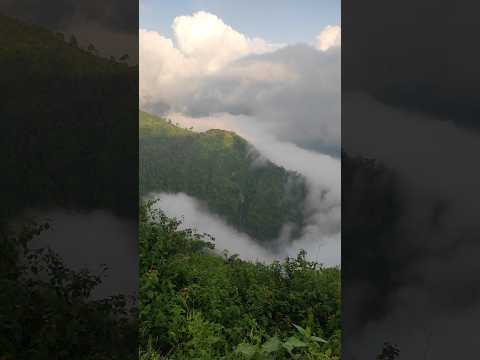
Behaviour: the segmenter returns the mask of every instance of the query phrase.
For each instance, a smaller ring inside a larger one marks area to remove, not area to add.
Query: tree
[[[399,355],[400,352],[398,348],[388,342],[385,342],[381,354],[377,355],[377,360],[392,360],[396,359]]]
[[[86,49],[90,52],[94,54],[98,53],[97,52],[97,50],[93,44],[89,44],[88,48]]]
[[[46,359],[50,358],[74,360],[87,358],[92,359],[105,359],[128,360],[137,358],[137,333],[135,321],[136,313],[127,303],[127,299],[121,295],[95,300],[91,298],[92,291],[102,282],[101,275],[95,275],[86,270],[74,271],[67,267],[59,256],[48,248],[32,249],[28,246],[30,241],[50,227],[48,223],[41,224],[27,222],[22,230],[14,233],[4,230],[0,244],[0,282],[2,290],[0,296],[0,359]]]
[[[126,54],[122,55],[119,59],[121,61],[128,61],[130,57],[129,56],[128,54]]]
[[[78,42],[75,36],[72,34],[70,37],[70,39],[69,44],[74,47],[78,47]]]

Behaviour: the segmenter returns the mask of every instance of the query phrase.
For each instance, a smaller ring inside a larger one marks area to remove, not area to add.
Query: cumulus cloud
[[[316,39],[316,48],[322,51],[326,51],[331,48],[340,47],[341,45],[341,30],[340,26],[336,25],[334,26],[328,25],[319,34]]]
[[[282,140],[292,142],[302,147],[330,153],[338,153],[340,144],[340,48],[334,45],[327,51],[320,51],[306,44],[285,46],[272,44],[262,39],[251,39],[228,26],[216,16],[203,12],[176,18],[173,25],[174,40],[168,39],[156,32],[140,30],[140,104],[142,108],[158,113],[180,112],[197,117],[204,117],[214,113],[255,116],[258,122],[269,125],[271,133]]]
[[[262,39],[258,38],[251,39],[240,33],[224,23],[221,19],[214,15],[203,11],[199,11],[191,16],[182,16],[175,18],[173,26],[177,47],[181,53],[188,57],[197,59],[206,72],[214,72],[228,63],[245,55],[255,53],[260,53],[272,50],[273,46]]]
[[[193,85],[202,78],[217,71],[229,63],[245,55],[272,51],[280,45],[269,44],[265,40],[258,38],[251,39],[231,28],[215,15],[202,11],[189,16],[181,16],[174,19],[173,26],[174,40],[168,39],[157,32],[143,29],[139,29],[140,83],[140,104],[145,105],[159,103],[174,103],[178,97],[192,94],[197,88]]]

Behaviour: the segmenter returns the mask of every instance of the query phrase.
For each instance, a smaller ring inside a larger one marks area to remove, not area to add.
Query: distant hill
[[[287,171],[265,159],[244,139],[232,132],[220,130],[211,130],[200,133],[181,128],[164,119],[140,112],[139,116],[140,130],[140,194],[145,195],[151,192],[183,192],[207,203],[210,211],[222,216],[230,224],[261,241],[267,241],[278,237],[284,224],[288,223],[292,225],[293,236],[297,236],[303,222],[303,206],[306,194],[305,178],[296,173]]]

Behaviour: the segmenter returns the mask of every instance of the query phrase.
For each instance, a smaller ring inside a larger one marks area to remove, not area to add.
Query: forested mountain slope
[[[210,130],[203,133],[198,133],[176,126],[167,120],[155,117],[140,111],[140,191],[143,196],[151,192],[182,192],[206,202],[211,211],[222,216],[238,229],[262,241],[266,241],[277,238],[280,234],[283,225],[289,223],[293,225],[293,236],[297,235],[303,223],[303,210],[306,193],[305,179],[297,173],[289,172],[265,159],[244,139],[232,132],[220,130]]]
[[[119,213],[136,216],[137,195],[138,179],[137,174],[125,170],[137,166],[137,139],[134,135],[137,131],[137,102],[130,99],[138,97],[138,68],[112,60],[99,57],[93,46],[88,49],[82,49],[73,37],[69,40],[46,29],[0,15],[0,55],[0,89],[1,105],[0,138],[3,148],[0,158],[0,171],[5,190],[2,194],[1,217],[13,216],[26,207],[45,207],[52,206],[84,208],[107,208]]]

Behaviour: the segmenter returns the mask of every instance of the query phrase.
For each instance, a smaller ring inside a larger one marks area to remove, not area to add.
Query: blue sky
[[[339,25],[341,15],[340,0],[208,0],[140,0],[140,27],[149,30],[155,30],[168,37],[172,37],[171,25],[174,18],[180,15],[190,15],[196,11],[204,10],[219,16],[225,23],[231,26],[236,30],[250,37],[260,37],[271,42],[282,43],[311,42],[326,25]]]

